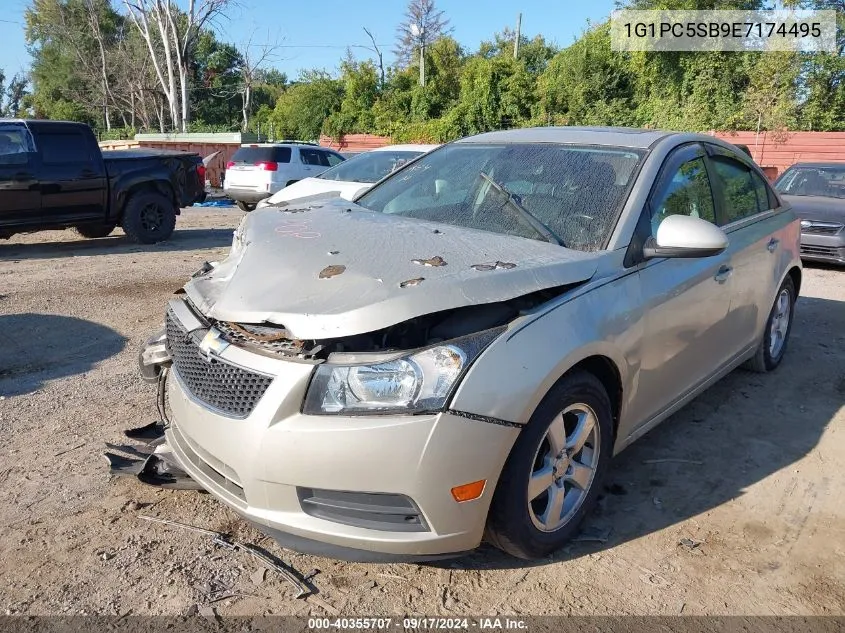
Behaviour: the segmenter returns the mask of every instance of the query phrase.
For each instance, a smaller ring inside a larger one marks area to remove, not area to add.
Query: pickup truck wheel
[[[132,196],[125,207],[122,225],[123,230],[132,241],[144,244],[151,244],[168,239],[174,231],[176,220],[176,210],[171,200],[162,194],[154,192],[142,192]]]
[[[256,204],[252,203],[248,203],[240,201],[237,201],[236,203],[239,209],[245,212],[250,212],[256,208]]]
[[[86,225],[82,225],[75,227],[77,232],[83,237],[91,239],[105,237],[111,234],[116,227],[115,224],[102,225],[94,224],[88,224]]]

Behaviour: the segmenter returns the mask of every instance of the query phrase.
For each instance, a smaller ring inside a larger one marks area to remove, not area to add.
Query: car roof
[[[282,141],[271,143],[245,143],[240,146],[244,148],[255,147],[282,147],[295,145],[296,146],[302,145],[307,146],[320,147],[318,144],[310,142],[290,140],[292,141]],[[328,148],[320,148],[323,149],[330,149]]]
[[[388,145],[370,150],[371,152],[390,151],[411,151],[428,152],[440,146],[436,144],[398,144],[396,145]]]
[[[840,162],[834,161],[828,161],[826,162],[797,162],[792,164],[789,168],[798,167],[821,168],[828,167],[837,168],[841,168],[845,167],[845,161]]]
[[[523,128],[483,133],[460,140],[459,143],[486,143],[490,142],[523,143],[550,143],[600,145],[646,149],[662,139],[679,133],[668,131],[618,127],[586,127],[564,126],[549,126],[547,127]]]

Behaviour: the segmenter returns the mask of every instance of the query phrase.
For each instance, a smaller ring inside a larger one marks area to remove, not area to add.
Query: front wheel
[[[122,226],[123,230],[131,240],[137,243],[150,244],[166,240],[171,236],[175,228],[176,218],[176,209],[172,200],[159,192],[141,192],[133,195],[128,202],[124,211]]]
[[[752,371],[763,372],[771,371],[778,367],[782,360],[786,350],[789,336],[791,331],[795,300],[796,300],[794,283],[791,277],[787,276],[779,290],[773,306],[767,320],[763,338],[754,356],[747,362],[746,367]]]
[[[597,500],[602,480],[611,459],[613,447],[613,421],[610,400],[602,383],[590,373],[577,371],[564,377],[551,389],[519,436],[507,461],[493,497],[486,532],[487,541],[507,553],[523,559],[534,559],[546,556],[560,548],[576,534],[582,520],[592,509]]]

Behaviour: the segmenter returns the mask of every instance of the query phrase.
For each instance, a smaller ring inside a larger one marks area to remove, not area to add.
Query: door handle
[[[726,265],[722,265],[718,270],[714,278],[720,284],[725,282],[732,273],[733,267]]]
[[[774,252],[777,248],[779,244],[780,240],[777,239],[773,237],[769,241],[767,245],[767,250],[770,252]]]

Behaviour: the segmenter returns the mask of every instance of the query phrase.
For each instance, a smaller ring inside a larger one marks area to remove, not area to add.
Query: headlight
[[[497,328],[450,341],[410,353],[387,358],[382,354],[378,360],[363,362],[366,358],[373,358],[375,354],[332,355],[328,362],[317,367],[306,397],[303,412],[312,415],[370,413],[417,413],[442,409],[460,378],[471,363],[505,328]]]

